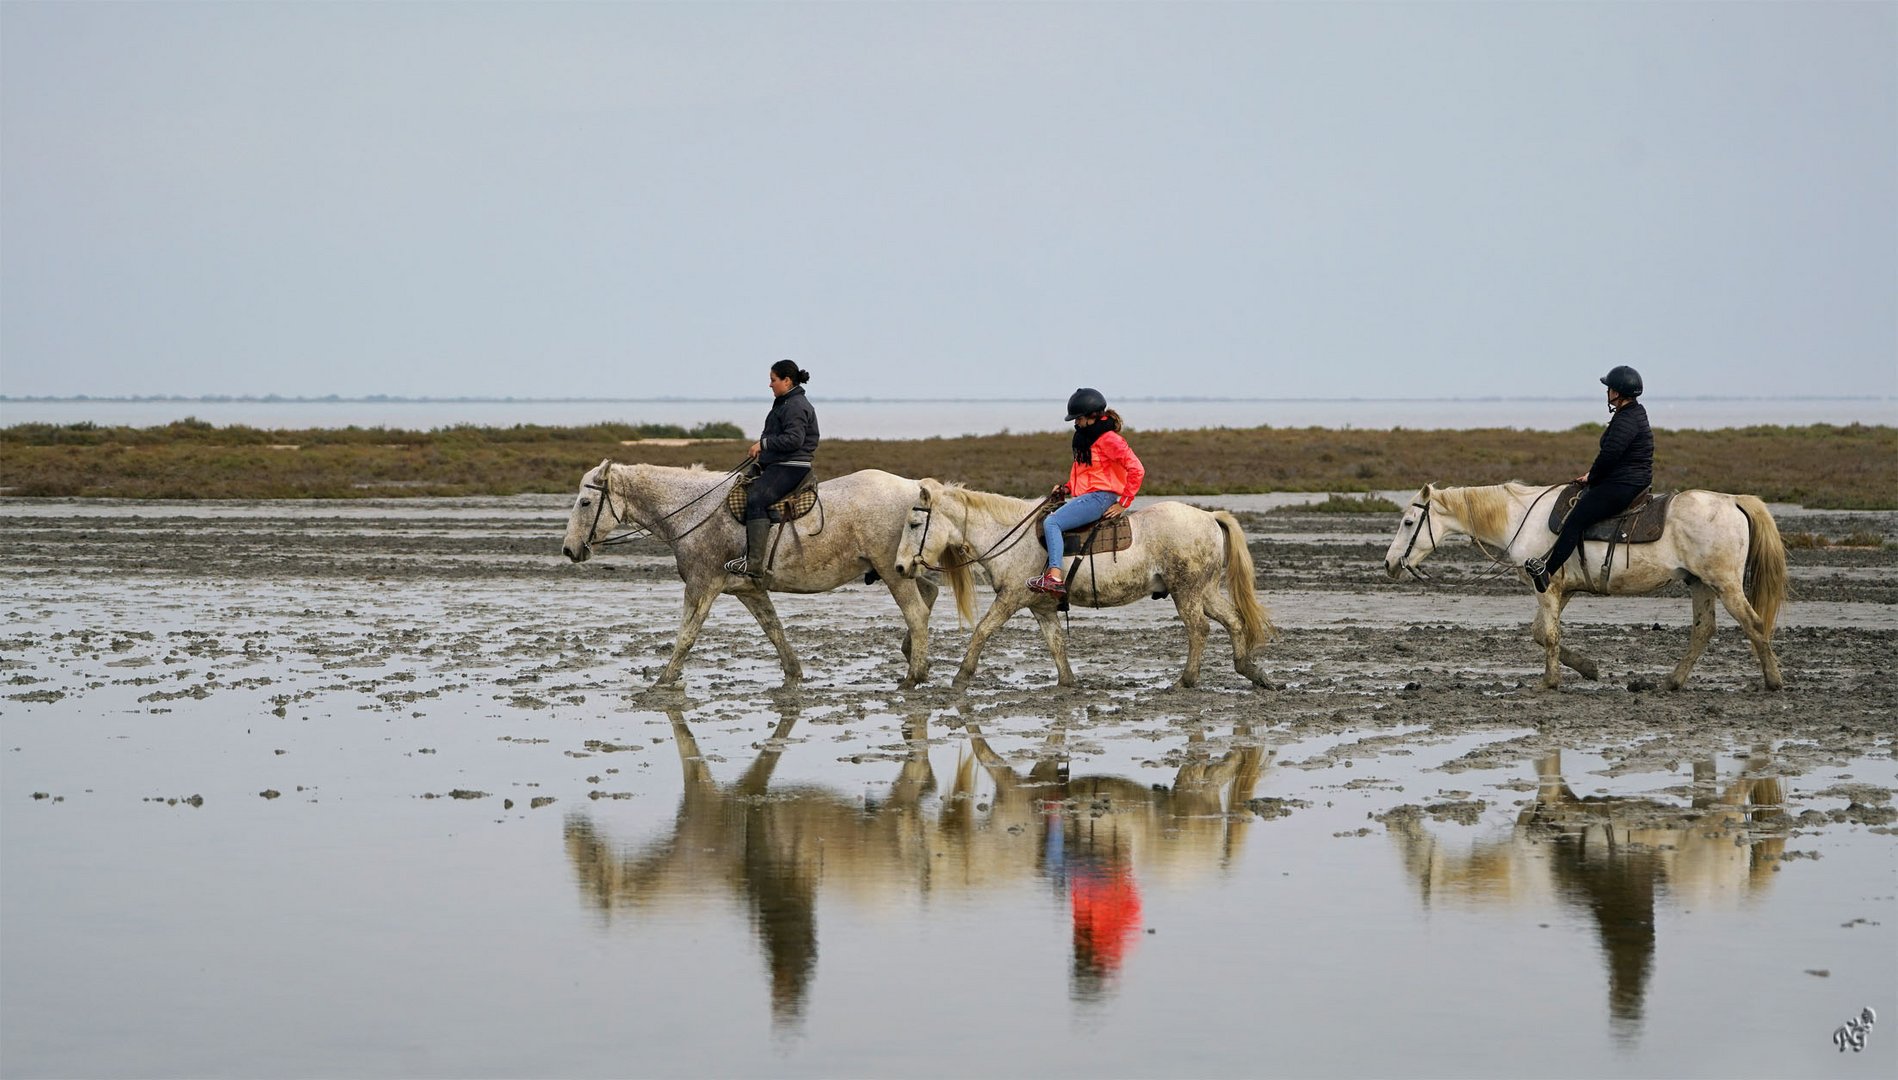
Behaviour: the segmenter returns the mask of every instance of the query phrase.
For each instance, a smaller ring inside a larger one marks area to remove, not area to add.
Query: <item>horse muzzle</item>
[[[577,550],[571,547],[563,545],[562,554],[569,558],[573,563],[584,563],[590,556],[590,545],[583,544]]]

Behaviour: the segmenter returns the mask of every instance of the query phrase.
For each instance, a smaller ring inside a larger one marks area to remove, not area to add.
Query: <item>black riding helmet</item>
[[[1106,410],[1107,404],[1103,394],[1096,389],[1083,387],[1076,390],[1068,400],[1066,421],[1072,421],[1080,417],[1098,415]]]
[[[1599,380],[1604,385],[1612,389],[1625,398],[1636,398],[1643,393],[1643,382],[1639,373],[1631,366],[1621,365],[1615,367]]]

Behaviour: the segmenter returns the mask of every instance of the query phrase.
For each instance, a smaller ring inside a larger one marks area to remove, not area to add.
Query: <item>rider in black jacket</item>
[[[785,498],[809,478],[819,437],[816,413],[803,388],[811,374],[788,359],[777,362],[770,368],[770,385],[775,398],[758,441],[752,443],[747,453],[757,462],[758,472],[747,491],[745,524],[747,543],[746,555],[725,564],[728,572],[761,579],[770,526],[768,507]]]
[[[1586,488],[1569,513],[1553,546],[1544,558],[1530,558],[1523,566],[1539,593],[1548,590],[1551,571],[1559,569],[1580,546],[1582,534],[1591,525],[1621,513],[1652,483],[1654,443],[1645,408],[1637,400],[1643,391],[1642,378],[1634,368],[1623,365],[1616,367],[1600,380],[1607,388],[1607,401],[1613,417],[1601,436],[1599,453],[1586,473],[1577,478]]]

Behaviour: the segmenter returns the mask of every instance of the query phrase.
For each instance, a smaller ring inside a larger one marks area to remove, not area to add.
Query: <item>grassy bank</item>
[[[500,495],[575,490],[581,472],[603,458],[682,466],[696,462],[722,470],[739,462],[745,442],[724,425],[695,430],[641,426],[454,428],[425,432],[372,429],[267,430],[187,421],[160,428],[29,425],[0,429],[0,488],[8,495],[177,499]],[[1352,492],[1414,488],[1429,480],[1452,484],[1562,481],[1587,467],[1602,429],[1593,423],[1560,433],[1495,429],[1445,431],[1285,428],[1128,431],[1149,472],[1146,495],[1196,495],[1269,491]],[[1836,509],[1898,509],[1898,427],[1813,425],[1657,432],[1657,488],[1693,487],[1757,494],[1766,499]],[[1020,495],[1039,494],[1066,475],[1067,444],[1060,434],[1005,435],[900,441],[827,440],[819,454],[820,471],[831,476],[862,468],[959,480],[974,487]],[[702,438],[683,446],[652,439]]]

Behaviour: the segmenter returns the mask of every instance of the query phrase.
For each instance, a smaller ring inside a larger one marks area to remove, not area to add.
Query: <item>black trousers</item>
[[[812,474],[809,468],[776,464],[763,467],[762,472],[750,482],[747,494],[745,517],[747,521],[768,519],[768,509],[771,505],[784,499]]]
[[[1545,561],[1548,571],[1553,573],[1564,564],[1580,545],[1583,532],[1591,525],[1615,516],[1627,508],[1644,489],[1640,485],[1608,483],[1586,487],[1566,519]]]

